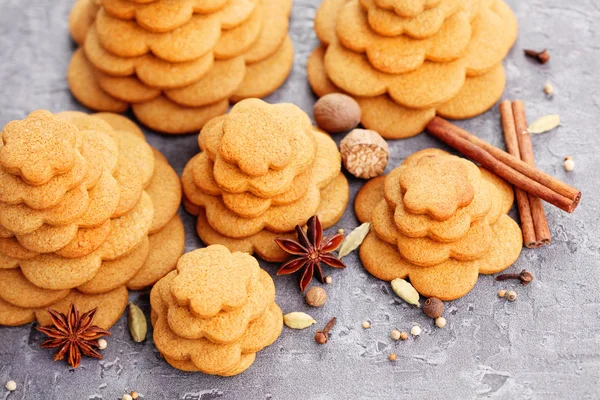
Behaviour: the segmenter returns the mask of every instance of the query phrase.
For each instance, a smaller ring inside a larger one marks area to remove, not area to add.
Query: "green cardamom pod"
[[[284,322],[287,327],[294,329],[305,329],[317,322],[309,315],[305,313],[301,312],[292,312],[284,315]]]
[[[420,307],[419,298],[419,294],[416,290],[410,283],[403,279],[397,278],[391,282],[392,288],[396,295],[401,298],[406,302],[413,305]]]
[[[130,303],[129,306],[128,319],[128,323],[130,334],[134,341],[138,343],[143,341],[146,339],[147,331],[147,321],[145,316],[143,312],[139,307],[132,303]]]
[[[346,237],[342,243],[338,254],[340,259],[358,248],[360,246],[367,235],[369,233],[371,224],[367,222],[355,229]]]

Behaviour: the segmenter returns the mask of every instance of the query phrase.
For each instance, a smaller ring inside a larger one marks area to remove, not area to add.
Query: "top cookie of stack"
[[[513,203],[513,192],[508,184],[486,170],[479,168],[471,162],[436,149],[428,149],[413,154],[387,176],[368,181],[356,198],[355,208],[360,221],[371,221],[373,229],[361,245],[360,256],[364,266],[373,275],[384,280],[409,277],[413,286],[425,297],[437,297],[443,300],[455,299],[468,293],[475,284],[479,273],[488,274],[499,272],[509,267],[519,256],[522,246],[521,232],[516,222],[506,215]]]
[[[362,108],[362,124],[389,139],[405,138],[422,132],[428,123],[436,114],[453,119],[471,118],[487,110],[501,97],[505,84],[505,76],[501,62],[515,41],[517,33],[517,22],[510,8],[501,0],[324,0],[319,9],[315,21],[315,30],[323,44],[311,54],[307,67],[309,80],[314,91],[320,96],[333,92],[344,92],[354,97]]]
[[[270,261],[282,261],[288,256],[277,245],[274,239],[283,236],[296,237],[293,233],[296,225],[304,226],[311,216],[318,214],[325,228],[332,226],[344,213],[349,195],[348,183],[341,171],[341,157],[333,140],[327,135],[312,126],[310,119],[302,110],[291,104],[270,105],[258,99],[247,99],[235,105],[228,115],[215,118],[204,127],[199,136],[199,142],[202,152],[190,160],[184,169],[182,176],[185,206],[190,213],[198,215],[197,230],[205,244],[223,244],[232,251],[256,252],[260,257]]]
[[[46,111],[34,111],[25,120],[8,123],[1,134],[0,145],[0,325],[20,325],[36,319],[42,324],[50,323],[45,307],[50,307],[64,312],[73,301],[82,312],[98,306],[95,324],[107,328],[116,322],[127,304],[128,289],[137,290],[151,285],[174,268],[184,246],[184,228],[177,214],[182,195],[178,176],[160,153],[154,153],[137,127],[124,117],[112,114],[93,116],[76,112],[68,112],[54,115]]]
[[[226,112],[230,102],[252,97],[263,97],[273,92],[285,81],[293,66],[293,45],[287,34],[292,0],[78,0],[71,13],[69,22],[72,36],[82,47],[76,51],[69,66],[68,81],[74,96],[86,106],[99,111],[123,112],[131,105],[134,113],[142,123],[158,131],[174,134],[197,131],[210,119]]]

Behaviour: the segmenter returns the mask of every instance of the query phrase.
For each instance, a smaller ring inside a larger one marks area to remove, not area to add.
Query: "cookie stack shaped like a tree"
[[[275,238],[280,237],[296,238],[294,231],[296,225],[304,226],[311,216],[317,214],[325,228],[333,226],[343,214],[349,197],[349,184],[341,172],[341,157],[334,140],[313,126],[307,114],[292,104],[270,105],[258,99],[249,99],[236,104],[229,114],[213,119],[204,127],[199,136],[199,144],[202,151],[187,164],[182,175],[185,207],[191,213],[198,216],[197,233],[206,244],[223,244],[232,251],[256,252],[261,258],[271,261],[283,261],[288,255],[276,245]]]
[[[461,297],[468,293],[476,283],[479,274],[490,274],[499,272],[509,267],[518,257],[522,248],[521,228],[507,214],[513,203],[514,194],[510,185],[488,171],[480,168],[471,162],[436,149],[428,149],[413,154],[387,176],[369,181],[360,191],[355,204],[356,213],[360,220],[372,222],[372,229],[361,245],[360,256],[364,266],[371,274],[380,279],[390,281],[396,278],[409,278],[416,290],[424,296],[450,300]]]
[[[283,324],[282,312],[275,302],[275,286],[269,274],[260,268],[257,261],[250,255],[239,252],[230,253],[224,246],[215,245],[183,255],[177,263],[177,270],[170,273],[156,284],[151,293],[152,318],[155,345],[168,363],[174,367],[186,371],[199,371],[209,374],[227,376],[237,375],[250,367],[254,361],[257,352],[270,345],[279,337]]]
[[[315,21],[315,31],[323,44],[311,54],[307,67],[308,77],[313,90],[319,96],[334,92],[343,92],[355,98],[362,108],[362,124],[389,139],[405,138],[420,133],[436,114],[451,119],[461,119],[473,117],[486,111],[501,97],[505,84],[505,74],[501,63],[516,39],[517,23],[513,13],[503,0],[324,0],[319,9]]]
[[[281,86],[289,74],[293,64],[293,45],[287,34],[292,4],[290,0],[78,0],[71,13],[69,22],[72,36],[81,47],[74,55],[69,66],[68,81],[74,96],[87,107],[100,111],[122,112],[131,106],[139,121],[153,129],[173,134],[197,131],[210,119],[226,112],[230,103],[246,98],[263,97],[271,93]]]
[[[25,120],[8,123],[1,134],[0,147],[0,325],[21,325],[37,319],[41,325],[51,322],[45,309],[50,307],[65,313],[72,301],[82,313],[98,306],[95,324],[106,329],[116,322],[127,305],[128,289],[135,290],[150,286],[173,269],[184,248],[184,229],[177,212],[181,198],[180,182],[177,175],[163,156],[149,146],[139,128],[122,116],[111,114],[90,115],[78,112],[67,112],[54,115],[46,111],[34,111]]]

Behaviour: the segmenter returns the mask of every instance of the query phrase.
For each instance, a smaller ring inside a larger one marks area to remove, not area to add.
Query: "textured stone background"
[[[594,0],[509,0],[520,21],[520,38],[505,63],[508,79],[505,98],[525,98],[530,121],[547,113],[560,113],[564,124],[559,130],[533,138],[539,167],[584,191],[583,202],[572,216],[547,206],[554,243],[540,250],[524,250],[513,270],[528,269],[534,272],[537,280],[527,288],[495,282],[492,277],[482,276],[474,290],[462,299],[447,304],[448,326],[440,331],[418,310],[406,305],[392,294],[389,285],[366,274],[354,253],[347,258],[348,270],[332,272],[334,281],[327,289],[330,299],[322,309],[307,309],[293,277],[276,277],[277,301],[284,311],[310,311],[319,325],[301,332],[285,329],[276,344],[260,353],[251,369],[233,379],[178,372],[162,361],[150,338],[143,344],[134,344],[129,336],[124,318],[114,327],[102,362],[86,359],[78,370],[69,369],[65,363],[52,363],[51,352],[38,348],[42,338],[30,325],[17,328],[0,328],[0,399],[120,399],[124,393],[137,389],[146,399],[281,398],[329,399],[334,398],[433,398],[588,399],[600,397],[600,250],[598,246],[600,178],[598,117],[600,112],[600,86],[596,73],[600,66],[598,27],[600,4]],[[56,112],[82,108],[69,94],[65,77],[73,47],[67,31],[67,17],[72,0],[0,0],[0,127],[11,120],[24,118],[30,111],[41,108]],[[306,82],[305,61],[317,42],[311,25],[319,0],[295,0],[291,32],[296,48],[296,62],[292,75],[269,102],[293,102],[311,114],[315,99]],[[149,141],[165,153],[178,172],[197,150],[196,136],[166,137],[147,132]],[[503,146],[497,108],[461,125],[496,145]],[[413,151],[441,144],[425,134],[408,140],[391,142],[390,170]],[[313,342],[314,331],[335,315],[339,321],[328,344],[320,347]],[[387,336],[392,329],[408,330],[415,323],[423,327],[422,337],[395,344]],[[523,57],[522,48],[549,48],[553,60],[543,67]],[[202,245],[194,233],[194,220],[182,211],[186,225],[188,252]],[[504,287],[518,291],[519,300],[511,304],[495,297],[497,290]],[[350,207],[338,226],[350,230],[358,224]],[[148,292],[132,294],[132,299],[149,314]],[[577,163],[576,172],[564,173],[562,159],[571,154]],[[9,396],[1,387],[10,378],[18,383],[19,389]],[[541,90],[547,80],[557,89],[554,98],[548,99]],[[352,179],[352,198],[363,183]],[[395,364],[386,359],[392,350],[400,356]],[[370,331],[360,328],[364,319],[372,322]],[[273,275],[277,266],[262,264]]]

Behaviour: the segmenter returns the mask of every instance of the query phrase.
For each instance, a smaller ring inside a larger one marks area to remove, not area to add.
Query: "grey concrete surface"
[[[520,22],[519,40],[505,62],[508,80],[505,97],[526,99],[529,120],[551,113],[560,113],[564,125],[551,133],[533,137],[539,167],[584,191],[582,203],[573,215],[546,206],[553,239],[551,247],[524,251],[512,270],[528,268],[537,278],[527,289],[511,283],[501,284],[484,275],[470,294],[446,305],[447,328],[437,330],[429,319],[394,296],[388,284],[366,274],[355,253],[347,257],[348,269],[331,272],[333,283],[326,288],[330,299],[323,309],[310,309],[305,306],[294,277],[275,277],[277,300],[284,312],[309,311],[319,324],[302,332],[285,329],[277,342],[259,354],[253,366],[242,375],[227,379],[172,370],[160,357],[150,337],[143,345],[131,342],[124,317],[113,329],[103,361],[85,359],[79,369],[73,370],[63,363],[52,363],[52,352],[38,348],[43,338],[31,325],[15,328],[0,328],[0,398],[11,400],[116,399],[135,389],[147,399],[353,399],[357,398],[456,399],[496,398],[509,399],[600,399],[600,253],[599,236],[600,184],[599,140],[600,86],[597,72],[600,68],[600,3],[594,0],[508,0]],[[85,109],[70,96],[65,77],[73,47],[67,31],[67,17],[72,0],[0,0],[0,126],[39,108],[57,111]],[[319,0],[295,0],[291,31],[297,54],[292,77],[267,101],[295,103],[310,114],[315,100],[306,81],[305,62],[317,41],[311,25]],[[197,151],[196,136],[165,137],[146,131],[149,142],[163,151],[179,173]],[[459,124],[495,145],[504,146],[496,107],[484,115]],[[444,146],[425,134],[407,140],[391,142],[390,170],[411,153],[422,148]],[[327,346],[317,346],[313,340],[314,331],[335,315],[339,321]],[[396,343],[388,339],[391,329],[409,330],[413,323],[423,327],[421,338]],[[543,67],[523,57],[522,48],[549,48],[553,59]],[[188,252],[202,245],[195,234],[193,218],[181,211],[186,227]],[[516,289],[520,298],[511,304],[496,297],[499,288]],[[350,207],[336,228],[353,229],[358,223]],[[130,297],[149,314],[148,290]],[[573,173],[563,171],[562,159],[571,154],[578,165]],[[1,388],[8,379],[17,381],[18,390],[10,395]],[[550,99],[541,90],[549,80],[557,91]],[[352,199],[363,182],[352,179]],[[386,357],[393,350],[400,360],[391,364]],[[363,331],[360,323],[368,319],[373,328]],[[262,264],[273,276],[277,265]]]

